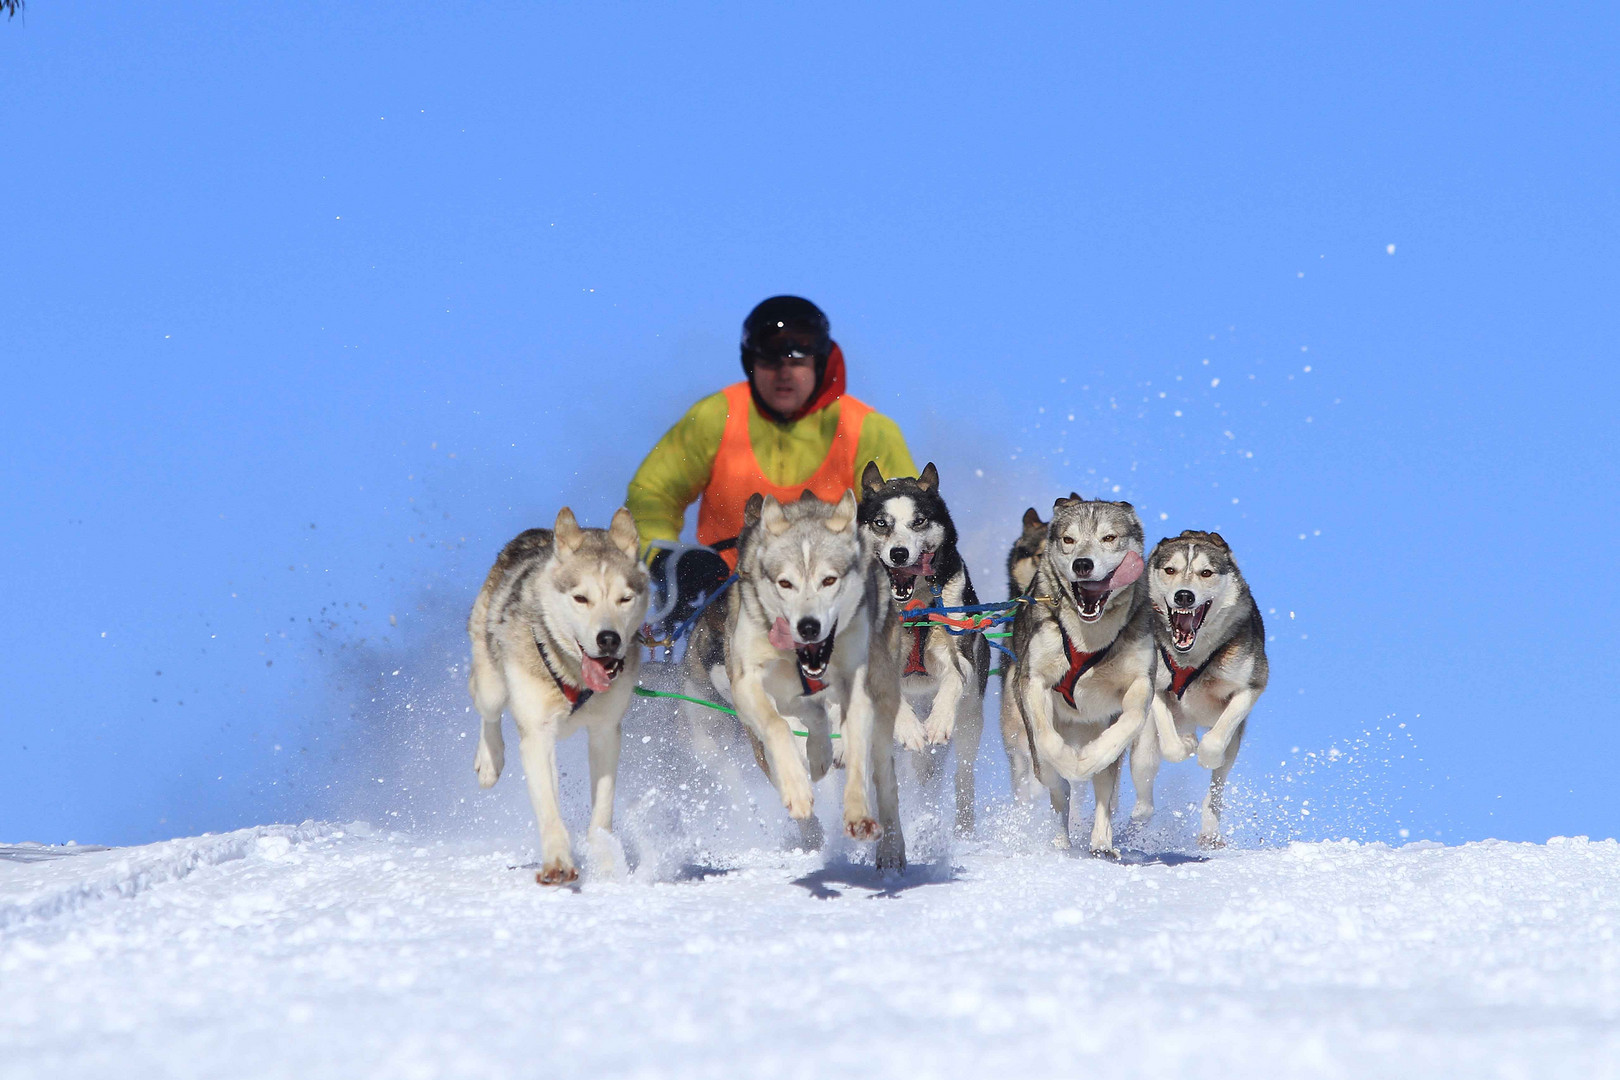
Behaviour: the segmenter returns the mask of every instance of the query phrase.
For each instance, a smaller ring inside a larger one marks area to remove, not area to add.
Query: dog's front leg
[[[1212,771],[1210,788],[1203,803],[1198,841],[1200,846],[1210,848],[1224,846],[1224,840],[1220,831],[1220,818],[1224,808],[1224,789],[1228,776],[1237,756],[1244,730],[1244,726],[1239,726],[1229,740],[1224,761]]]
[[[540,693],[520,676],[512,681],[511,707],[519,731],[520,752],[531,802],[540,832],[542,865],[536,880],[542,884],[562,884],[576,880],[578,876],[571,854],[571,840],[562,818],[558,797],[559,782],[555,751],[558,729],[566,715],[566,710],[549,711]]]
[[[1174,763],[1184,761],[1196,751],[1197,744],[1196,739],[1179,732],[1166,690],[1159,690],[1154,693],[1150,707],[1153,712],[1154,726],[1157,733],[1160,753],[1164,760]]]
[[[1259,696],[1259,691],[1246,687],[1233,695],[1214,724],[1198,743],[1197,759],[1200,766],[1213,770],[1225,762],[1227,747],[1235,732],[1244,722]]]
[[[1095,800],[1095,812],[1091,840],[1092,854],[1113,857],[1119,855],[1113,844],[1112,816],[1117,804],[1119,765],[1117,758],[1092,777]]]
[[[862,664],[850,680],[844,713],[843,738],[845,745],[844,819],[846,831],[851,838],[858,840],[875,840],[883,830],[873,816],[869,794],[872,782],[874,721],[873,702],[867,685],[869,668]]]
[[[936,692],[927,721],[923,724],[924,736],[928,743],[936,745],[946,744],[951,739],[966,682],[961,667],[970,662],[958,652],[955,643],[956,639],[943,632],[932,636],[935,638],[929,644],[929,659],[932,669],[940,672]]]
[[[617,770],[621,744],[621,717],[610,720],[601,720],[589,725],[587,729],[589,762],[592,792],[590,827],[594,830],[611,831]]]
[[[751,672],[733,678],[733,693],[739,719],[752,731],[763,748],[769,775],[790,817],[803,820],[813,812],[813,790],[806,762],[801,759],[788,721],[782,716],[760,678]]]
[[[1028,723],[1040,771],[1052,770],[1065,779],[1076,781],[1087,779],[1090,774],[1082,772],[1078,756],[1055,728],[1052,718],[1052,684],[1036,677],[1025,677],[1018,680],[1016,690],[1021,696],[1020,703]]]
[[[1084,779],[1096,774],[1109,765],[1117,761],[1143,728],[1147,718],[1147,710],[1152,693],[1152,686],[1149,678],[1143,677],[1132,681],[1122,697],[1122,711],[1110,726],[1097,738],[1087,745],[1078,756],[1082,775],[1071,779]]]

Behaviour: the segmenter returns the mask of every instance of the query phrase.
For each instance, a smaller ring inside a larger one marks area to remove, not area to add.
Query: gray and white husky
[[[1022,596],[1030,590],[1040,558],[1044,552],[1048,523],[1042,520],[1034,506],[1024,512],[1021,534],[1010,550],[1007,558],[1008,592],[1009,598]]]
[[[896,741],[908,749],[921,752],[927,744],[954,743],[956,752],[955,789],[955,822],[958,833],[972,833],[975,814],[974,770],[983,726],[983,700],[990,667],[990,647],[980,633],[954,635],[941,628],[903,627],[899,617],[885,623],[894,629],[885,647],[899,662],[901,697],[894,729]],[[958,551],[956,530],[940,492],[937,469],[929,462],[918,477],[885,480],[875,462],[869,462],[862,473],[862,496],[858,512],[863,542],[886,573],[890,606],[900,615],[910,607],[975,605],[979,603],[967,568]],[[919,723],[911,702],[928,702],[927,720]]]
[[[1046,543],[1032,583],[1033,602],[1021,605],[1014,623],[1013,651],[1017,657],[1005,684],[1026,736],[1024,744],[1009,743],[1015,793],[1023,788],[1022,777],[1032,771],[1047,786],[1060,820],[1059,843],[1067,844],[1070,807],[1070,783],[1092,778],[1097,807],[1091,835],[1091,849],[1099,853],[1113,853],[1112,813],[1117,805],[1118,760],[1145,725],[1152,694],[1153,645],[1150,607],[1143,573],[1143,529],[1130,503],[1070,498],[1056,501]]]
[[[555,742],[583,726],[587,729],[592,795],[590,828],[610,831],[622,718],[639,671],[640,651],[635,637],[648,604],[648,575],[636,557],[639,534],[627,508],[616,511],[609,529],[582,529],[566,506],[558,513],[553,530],[531,529],[514,538],[500,553],[474,603],[467,625],[473,660],[468,687],[483,721],[474,765],[481,787],[494,786],[504,765],[501,711],[509,708],[517,728],[528,789],[541,835],[542,867],[536,878],[542,884],[561,884],[578,878],[559,806]]]
[[[1210,787],[1203,804],[1198,839],[1203,846],[1221,845],[1220,820],[1225,782],[1237,756],[1247,718],[1267,684],[1269,673],[1262,616],[1225,540],[1217,533],[1188,530],[1159,542],[1148,560],[1148,583],[1154,615],[1152,624],[1159,663],[1155,681],[1155,724],[1140,737],[1132,754],[1132,768],[1139,804],[1133,817],[1144,821],[1152,812],[1152,778],[1157,766],[1155,748],[1171,761],[1182,761],[1195,752],[1199,765],[1212,770]],[[1208,728],[1201,739],[1195,737],[1198,728]],[[1149,735],[1156,730],[1157,746]]]
[[[790,816],[804,824],[808,840],[820,840],[813,823],[813,785],[833,766],[832,734],[840,736],[844,772],[843,815],[846,834],[857,840],[877,840],[877,863],[882,868],[903,868],[905,854],[892,749],[900,680],[895,659],[872,644],[887,638],[894,615],[886,602],[887,580],[861,548],[855,494],[848,490],[837,504],[824,503],[808,492],[787,505],[756,493],[745,507],[745,525],[739,537],[738,580],[722,605],[711,605],[694,629],[684,660],[687,693],[697,698],[718,695],[732,703],[754,746],[756,759],[776,788]],[[795,720],[805,725],[803,742],[794,734]]]

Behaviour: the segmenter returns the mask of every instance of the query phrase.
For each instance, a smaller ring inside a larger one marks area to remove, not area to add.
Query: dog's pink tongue
[[[797,646],[786,618],[779,616],[773,624],[769,633],[769,641],[772,646],[780,650],[792,650]]]
[[[1116,590],[1129,585],[1139,578],[1143,571],[1145,564],[1141,556],[1133,551],[1128,551],[1119,565],[1110,576],[1109,581],[1111,590]]]
[[[611,687],[611,683],[604,665],[597,660],[585,655],[582,659],[582,670],[586,688],[596,692],[607,692]]]
[[[925,552],[921,556],[915,568],[917,575],[926,577],[932,576],[932,560],[933,552]]]

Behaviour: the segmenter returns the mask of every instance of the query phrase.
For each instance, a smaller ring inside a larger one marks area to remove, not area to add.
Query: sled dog
[[[517,728],[526,780],[541,836],[542,867],[536,876],[541,884],[561,884],[577,879],[568,833],[559,810],[555,742],[583,726],[587,729],[592,798],[590,828],[611,830],[615,779],[620,750],[620,725],[641,665],[636,635],[648,605],[648,574],[637,559],[638,532],[627,508],[616,511],[609,529],[582,529],[566,506],[559,512],[553,529],[525,530],[502,549],[475,601],[467,624],[473,660],[468,687],[483,722],[474,765],[481,787],[494,786],[505,764],[501,712],[509,708]]]
[[[955,822],[958,833],[972,833],[975,813],[974,769],[983,725],[983,698],[990,668],[990,647],[980,633],[953,635],[942,628],[901,626],[905,611],[930,606],[952,607],[979,603],[970,576],[956,546],[957,532],[938,489],[938,472],[930,462],[917,478],[884,479],[875,462],[868,462],[862,474],[862,496],[858,514],[863,542],[871,556],[883,570],[889,602],[900,616],[884,623],[893,628],[893,638],[883,645],[899,662],[901,695],[895,725],[895,739],[909,750],[923,750],[926,744],[956,744]],[[930,701],[926,722],[919,722],[912,707],[912,701]]]
[[[1071,498],[1056,501],[1045,545],[1032,585],[1033,602],[1020,605],[1014,624],[1013,651],[1017,658],[1005,683],[1025,735],[1023,743],[1009,743],[1015,791],[1020,790],[1020,776],[1031,771],[1047,786],[1060,819],[1059,843],[1067,843],[1070,783],[1092,778],[1097,807],[1091,835],[1091,849],[1098,853],[1113,853],[1112,814],[1117,804],[1118,759],[1144,726],[1151,697],[1152,629],[1143,567],[1143,529],[1130,503]],[[1017,758],[1032,755],[1026,764]]]
[[[845,774],[843,816],[846,833],[856,840],[877,840],[877,865],[897,869],[905,866],[893,753],[894,721],[899,701],[898,660],[872,644],[890,637],[895,616],[887,602],[887,579],[861,549],[855,493],[848,490],[838,504],[824,503],[808,492],[787,505],[756,493],[747,504],[739,544],[738,579],[721,604],[711,605],[694,630],[684,661],[687,693],[695,697],[721,696],[733,703],[759,763],[776,788],[789,815],[800,822],[810,843],[820,841],[813,817],[813,786],[833,765],[832,734],[839,735]],[[802,743],[793,731],[800,723],[807,734]]]
[[[1147,578],[1153,612],[1153,633],[1159,661],[1155,679],[1154,725],[1139,738],[1131,757],[1138,798],[1137,818],[1144,820],[1152,814],[1152,771],[1146,772],[1146,809],[1143,813],[1144,785],[1136,776],[1138,755],[1156,771],[1155,748],[1169,761],[1182,761],[1195,752],[1199,765],[1212,770],[1210,787],[1202,806],[1199,841],[1204,847],[1221,845],[1220,822],[1225,782],[1237,756],[1246,719],[1269,681],[1262,616],[1225,540],[1217,533],[1190,530],[1158,542],[1149,559]],[[1157,747],[1153,747],[1148,731],[1157,731]],[[1201,739],[1195,737],[1198,728],[1208,728]]]
[[[1003,691],[999,699],[999,719],[1002,738],[1012,772],[1011,783],[1014,796],[1020,799],[1030,798],[1041,788],[1032,775],[1028,739],[1023,722],[1009,689],[1010,663],[1001,664],[1001,684]],[[1032,587],[1037,566],[1045,548],[1048,523],[1042,520],[1036,508],[1030,507],[1024,512],[1020,535],[1009,550],[1006,562],[1008,600],[1028,595]]]
[[[1008,598],[1018,597],[1027,593],[1032,585],[1039,559],[1044,551],[1048,523],[1041,520],[1037,510],[1032,507],[1026,510],[1023,517],[1021,534],[1009,552],[1007,562]]]

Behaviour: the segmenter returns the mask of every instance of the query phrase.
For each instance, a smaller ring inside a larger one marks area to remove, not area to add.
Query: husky
[[[483,722],[474,764],[480,787],[493,787],[503,770],[505,749],[501,728],[502,711],[509,708],[517,728],[526,779],[541,838],[542,866],[536,876],[539,884],[558,885],[578,879],[559,805],[555,742],[583,726],[587,729],[592,796],[590,829],[610,832],[622,719],[639,672],[640,652],[635,636],[648,608],[648,575],[637,558],[638,532],[628,509],[619,508],[607,529],[581,529],[569,508],[559,510],[553,529],[527,529],[503,548],[473,604],[468,623],[472,660],[468,688]]]
[[[1002,737],[1012,774],[1011,783],[1013,794],[1020,799],[1030,798],[1040,788],[1031,771],[1032,758],[1028,750],[1028,738],[1020,715],[1008,690],[1011,665],[1004,662],[1001,666],[1001,684],[1003,691],[999,700],[999,718]],[[1008,600],[1013,600],[1028,596],[1032,587],[1037,567],[1045,549],[1048,523],[1042,520],[1036,507],[1028,507],[1024,513],[1020,535],[1009,550],[1006,562]],[[1080,497],[1071,493],[1071,499]]]
[[[1220,821],[1225,783],[1238,754],[1246,719],[1266,687],[1269,673],[1262,616],[1225,540],[1217,533],[1190,530],[1158,542],[1149,559],[1147,579],[1153,613],[1152,628],[1160,666],[1155,678],[1154,725],[1140,736],[1131,756],[1141,821],[1151,815],[1152,770],[1157,771],[1155,748],[1174,763],[1195,754],[1200,766],[1211,770],[1211,784],[1202,807],[1198,842],[1205,847],[1221,846]],[[1136,775],[1139,755],[1146,771],[1146,810],[1143,814],[1144,784]],[[1208,728],[1201,739],[1195,737],[1198,728]]]
[[[1042,520],[1034,506],[1024,512],[1021,534],[1009,552],[1007,561],[1008,597],[1015,598],[1027,594],[1032,584],[1039,559],[1044,551],[1048,524]]]
[[[955,742],[955,825],[959,834],[972,833],[975,813],[974,770],[983,726],[983,702],[990,666],[989,644],[980,633],[953,635],[941,628],[901,626],[905,611],[928,606],[975,605],[979,603],[967,568],[958,552],[956,528],[939,493],[937,468],[929,462],[917,478],[896,478],[885,481],[875,461],[867,464],[862,475],[862,496],[858,514],[863,542],[874,561],[885,570],[889,597],[900,618],[892,620],[894,639],[885,646],[900,658],[901,694],[894,728],[896,741],[911,751]],[[910,700],[930,701],[926,722],[918,722]]]
[[[823,502],[809,492],[784,505],[771,496],[753,495],[747,503],[739,543],[738,579],[725,598],[705,611],[691,637],[683,663],[689,696],[730,700],[753,746],[756,760],[775,786],[790,817],[800,822],[808,846],[818,846],[821,834],[813,816],[813,787],[833,766],[832,736],[838,735],[844,769],[843,815],[846,834],[857,840],[877,840],[877,866],[897,870],[905,865],[893,751],[895,718],[899,703],[899,660],[873,645],[897,634],[897,615],[887,602],[887,579],[862,549],[854,491],[847,491],[837,504]],[[805,725],[801,743],[793,720]]]
[[[1045,547],[1033,581],[1031,602],[1021,605],[1014,623],[1013,651],[1016,656],[1006,683],[1026,736],[1023,745],[1009,745],[1009,753],[1030,754],[1028,763],[1012,762],[1015,786],[1023,772],[1031,772],[1048,787],[1060,824],[1059,844],[1067,846],[1071,783],[1091,778],[1097,802],[1090,847],[1097,854],[1113,854],[1112,814],[1117,804],[1118,759],[1144,727],[1151,699],[1153,643],[1150,606],[1143,574],[1143,529],[1130,503],[1072,497],[1055,502]]]

